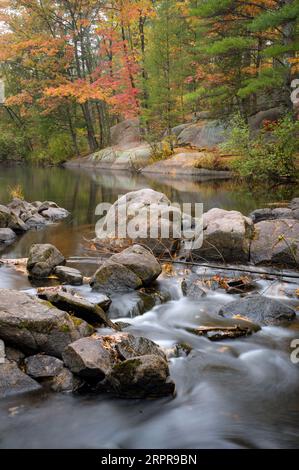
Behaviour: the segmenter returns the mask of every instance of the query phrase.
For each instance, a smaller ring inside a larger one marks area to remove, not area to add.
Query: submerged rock
[[[115,329],[116,328],[113,322],[111,322],[104,311],[101,307],[101,303],[106,306],[111,303],[111,300],[107,297],[102,298],[99,303],[92,303],[85,298],[73,291],[60,287],[51,287],[47,288],[38,288],[38,296],[42,299],[46,300],[59,309],[74,314],[85,321],[99,325],[104,325]]]
[[[299,267],[299,241],[298,237],[299,231],[299,220],[291,219],[281,219],[258,222],[255,226],[255,234],[251,244],[250,257],[251,261],[255,264],[277,264],[282,266],[295,267]]]
[[[65,312],[59,310],[50,304],[31,297],[25,293],[12,290],[0,289],[0,337],[6,342],[17,347],[25,352],[32,351],[42,352],[57,357],[61,357],[62,353],[67,345],[82,337],[88,336],[94,332],[93,328],[84,321],[69,315]]]
[[[206,292],[201,288],[202,282],[203,281],[196,276],[193,276],[183,280],[181,284],[182,291],[184,296],[189,298],[192,300],[197,300],[201,298],[206,296]]]
[[[10,396],[25,393],[36,391],[40,389],[40,385],[34,380],[19,369],[17,365],[14,363],[5,362],[4,364],[0,364],[0,398],[4,398]]]
[[[65,262],[65,258],[56,247],[50,244],[36,244],[31,246],[30,250],[27,265],[28,274],[34,278],[45,278],[49,276],[54,270],[58,265],[63,265]]]
[[[236,318],[240,316],[260,325],[282,325],[295,319],[296,315],[294,310],[281,302],[259,295],[251,296],[229,303],[220,309],[219,314],[220,315],[226,318]]]
[[[72,285],[78,286],[83,284],[83,276],[81,272],[79,270],[65,266],[57,266],[54,270],[54,274],[58,277],[60,281],[67,284]]]
[[[173,395],[175,391],[175,383],[169,379],[169,370],[167,362],[162,357],[155,355],[146,355],[138,357],[131,358],[114,366],[106,381],[112,390],[117,396],[129,398],[155,398],[164,396]]]

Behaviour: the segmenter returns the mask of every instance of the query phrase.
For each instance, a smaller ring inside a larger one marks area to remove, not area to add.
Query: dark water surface
[[[299,336],[299,318],[290,328],[266,327],[251,337],[215,343],[187,332],[186,328],[194,327],[207,322],[211,324],[220,307],[234,298],[223,291],[210,292],[208,296],[196,302],[182,298],[179,284],[186,271],[183,266],[171,276],[164,275],[160,281],[160,288],[168,291],[171,300],[138,316],[138,292],[115,299],[113,315],[133,324],[128,331],[149,337],[170,351],[177,343],[189,343],[194,349],[188,357],[172,357],[170,363],[171,375],[177,386],[177,394],[174,399],[148,400],[119,400],[104,396],[81,397],[43,393],[35,395],[16,397],[0,401],[0,448],[208,448],[299,448],[299,365],[291,363],[291,341]],[[298,195],[297,187],[262,188],[253,191],[240,184],[229,181],[200,182],[188,179],[164,180],[134,176],[124,173],[89,173],[82,170],[65,170],[57,168],[34,169],[18,167],[14,168],[0,168],[0,203],[9,202],[7,187],[22,184],[26,200],[53,200],[70,211],[72,215],[68,220],[38,232],[29,232],[3,253],[2,257],[26,257],[32,242],[52,242],[68,257],[84,254],[82,239],[94,236],[95,208],[99,202],[114,202],[118,196],[132,190],[148,187],[164,192],[174,202],[204,202],[206,210],[215,207],[240,210],[247,215],[252,210],[265,204],[288,200]],[[298,307],[295,291],[299,287],[296,279],[277,281],[258,279],[258,291]],[[27,277],[9,268],[0,268],[0,287],[32,290]],[[84,295],[91,296],[88,286],[79,289]],[[96,268],[82,263],[83,272]],[[204,273],[208,278],[211,274],[207,269]]]

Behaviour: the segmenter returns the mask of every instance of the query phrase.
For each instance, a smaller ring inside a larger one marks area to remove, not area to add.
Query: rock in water
[[[129,398],[144,398],[148,397],[155,398],[164,396],[173,395],[176,387],[169,377],[169,370],[167,362],[163,358],[156,355],[147,355],[129,359],[114,366],[107,380],[112,390],[117,396]]]
[[[104,341],[99,337],[91,337],[87,338],[83,338],[69,345],[65,350],[63,354],[63,360],[67,367],[74,373],[88,380],[98,382],[103,380],[110,371],[114,362],[114,356],[111,350],[105,347]]]
[[[299,220],[291,219],[280,219],[278,220],[271,220],[259,222],[255,226],[255,234],[251,245],[250,256],[251,261],[255,264],[276,264],[289,267],[299,267]]]
[[[135,290],[142,287],[142,281],[132,270],[127,267],[113,261],[108,260],[97,270],[92,279],[90,283],[91,289],[98,291],[110,294],[116,292],[124,292],[130,290]]]
[[[219,312],[220,315],[226,318],[232,318],[240,316],[249,320],[259,325],[282,325],[296,318],[296,314],[294,310],[281,302],[262,296],[257,295],[255,296],[250,296],[230,303],[221,308]]]
[[[116,329],[115,325],[110,320],[99,304],[89,302],[88,300],[78,294],[63,287],[51,287],[47,288],[38,288],[38,296],[42,299],[46,300],[59,309],[69,313],[71,312],[80,318],[88,322],[100,325],[104,325]],[[107,296],[102,296],[102,303],[106,306],[112,302]]]
[[[6,363],[0,365],[0,398],[4,398],[10,396],[23,393],[32,392],[40,389],[40,385],[34,380],[30,377],[21,371],[15,363],[4,362]]]
[[[116,343],[116,349],[118,353],[122,360],[126,360],[134,357],[148,355],[155,355],[160,357],[166,361],[166,355],[158,345],[152,341],[146,338],[142,337],[137,337],[128,334],[127,336],[123,334],[123,339],[119,342]]]
[[[182,291],[184,296],[189,298],[192,300],[197,300],[201,298],[206,296],[206,295],[205,291],[199,286],[202,284],[201,278],[200,280],[197,276],[193,276],[189,278],[182,281],[181,285]]]
[[[62,361],[54,357],[41,354],[29,357],[25,359],[26,373],[32,377],[36,379],[51,377],[58,375],[62,370],[64,366]]]
[[[2,243],[6,245],[12,244],[16,239],[16,235],[14,231],[9,228],[0,228],[0,244]]]
[[[219,261],[249,262],[250,244],[253,234],[254,226],[252,220],[244,216],[240,212],[234,211],[227,211],[215,208],[204,214],[203,225],[204,230],[203,235],[203,243],[201,248],[192,250],[193,256],[203,259]]]
[[[45,278],[49,276],[58,265],[63,265],[65,262],[65,258],[56,247],[50,244],[36,244],[32,245],[30,250],[27,265],[28,274],[34,278]]]
[[[0,289],[0,337],[5,341],[16,346],[24,352],[31,351],[43,352],[60,358],[66,346],[80,338],[91,335],[94,331],[92,327],[82,320],[72,317],[65,312],[59,310],[46,302],[40,301],[22,292],[4,289]]]
[[[135,245],[126,249],[120,253],[112,256],[110,259],[115,262],[127,267],[137,275],[142,281],[144,286],[148,286],[161,274],[162,270],[160,263],[156,259],[154,255],[147,249],[139,245]]]
[[[81,272],[79,270],[65,266],[57,266],[54,270],[54,274],[58,277],[60,281],[66,284],[77,286],[82,285],[83,283],[83,276]]]

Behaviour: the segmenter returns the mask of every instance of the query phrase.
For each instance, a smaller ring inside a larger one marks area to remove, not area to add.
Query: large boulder
[[[5,362],[4,364],[0,364],[0,398],[4,398],[10,396],[25,393],[36,391],[40,389],[40,385],[34,380],[19,369],[17,365],[14,363]]]
[[[151,355],[158,356],[165,360],[166,360],[166,356],[162,349],[155,343],[147,338],[134,336],[129,334],[124,334],[120,337],[120,341],[117,341],[115,346],[118,354],[121,359],[124,360],[130,359],[139,356]]]
[[[49,276],[54,270],[58,265],[63,265],[65,262],[65,258],[56,247],[50,244],[36,244],[31,246],[28,259],[27,265],[27,269],[30,276],[34,278],[45,278]]]
[[[217,121],[201,121],[198,123],[189,125],[184,127],[180,133],[177,133],[178,144],[182,146],[189,146],[197,148],[212,148],[225,141],[226,135],[226,130],[223,124],[222,124]]]
[[[113,365],[115,359],[112,350],[108,348],[102,338],[98,337],[90,337],[86,338],[83,338],[69,345],[65,350],[63,354],[63,360],[67,367],[74,373],[88,380],[96,382],[102,381],[110,371]]]
[[[139,119],[127,119],[115,125],[110,129],[111,141],[111,145],[119,146],[123,147],[124,146],[141,143],[143,139],[142,140],[142,135],[140,127]]]
[[[249,262],[250,244],[253,233],[254,226],[252,220],[246,217],[239,212],[235,211],[229,211],[215,208],[204,214],[203,221],[203,243],[201,248],[193,250],[193,256],[198,257],[203,260],[242,262]]]
[[[269,220],[260,222],[255,225],[255,233],[251,244],[250,255],[250,260],[255,264],[274,264],[291,267],[298,267],[299,263],[299,241],[298,237],[299,231],[299,220],[291,219],[280,219],[276,220]]]
[[[144,189],[131,192],[119,198],[108,211],[107,215],[98,222],[96,228],[96,236],[95,245],[101,247],[104,245],[115,246],[119,248],[125,248],[132,245],[132,243],[141,243],[153,250],[154,254],[160,254],[166,252],[173,251],[177,246],[179,242],[181,234],[181,224],[182,214],[178,208],[171,206],[171,202],[163,193],[157,192],[151,189]]]
[[[250,117],[249,120],[249,125],[251,129],[252,132],[256,132],[262,128],[265,121],[269,122],[275,122],[279,120],[285,113],[286,109],[282,107],[275,107],[269,109],[260,111],[256,114]]]
[[[142,281],[144,286],[150,285],[161,274],[162,270],[160,263],[156,260],[155,256],[147,249],[139,245],[135,245],[126,249],[120,253],[113,256],[109,259],[124,266],[125,266],[135,273]]]
[[[236,318],[240,316],[249,320],[259,325],[281,325],[295,319],[296,315],[294,310],[281,302],[259,295],[255,295],[253,296],[249,296],[245,298],[231,302],[220,309],[219,314],[226,318]]]
[[[85,322],[75,317],[71,317],[68,313],[59,310],[47,302],[41,301],[30,296],[22,292],[4,289],[0,289],[0,337],[9,344],[13,345],[26,352],[29,351],[43,352],[60,358],[65,348],[71,343],[82,337],[88,336],[94,332],[93,328]]]
[[[92,278],[90,285],[94,291],[104,292],[109,294],[117,292],[124,292],[128,290],[135,290],[142,287],[142,280],[130,269],[123,265],[110,260],[108,260],[101,265]]]
[[[107,381],[114,393],[118,396],[129,398],[143,398],[148,397],[155,398],[164,396],[173,395],[176,387],[169,377],[169,370],[167,362],[161,357],[156,355],[146,355],[128,359],[115,365],[108,377]]]

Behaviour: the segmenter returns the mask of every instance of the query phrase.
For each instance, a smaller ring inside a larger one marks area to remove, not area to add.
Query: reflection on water
[[[205,212],[214,206],[230,210],[239,210],[245,214],[249,214],[254,209],[270,203],[288,200],[298,195],[298,188],[294,186],[275,188],[263,188],[251,190],[244,184],[230,180],[208,181],[201,181],[185,177],[174,179],[169,177],[163,178],[159,177],[136,175],[126,172],[115,173],[100,171],[96,172],[82,169],[44,168],[17,167],[0,168],[0,203],[4,204],[9,201],[8,188],[18,184],[23,187],[25,199],[29,201],[40,200],[53,200],[71,212],[71,217],[62,223],[39,232],[29,232],[14,246],[7,251],[11,257],[26,256],[30,245],[35,242],[39,243],[52,242],[67,256],[82,254],[81,242],[83,237],[89,238],[94,236],[94,227],[96,222],[95,209],[100,202],[114,203],[118,196],[133,190],[149,187],[165,193],[172,202],[187,203],[203,202]]]
[[[143,315],[136,315],[137,293],[114,299],[113,317],[131,323],[128,331],[151,338],[170,351],[179,343],[190,344],[193,349],[189,356],[177,357],[171,352],[171,375],[178,387],[175,399],[148,400],[117,400],[104,395],[84,397],[41,393],[34,395],[11,398],[0,402],[0,448],[257,448],[297,448],[299,441],[299,366],[290,361],[290,342],[299,335],[299,319],[289,328],[266,327],[251,337],[214,343],[205,338],[195,336],[186,330],[202,324],[213,324],[220,306],[234,299],[223,291],[212,292],[197,302],[182,298],[179,286],[184,269],[180,268],[175,276],[160,281],[160,288],[168,290],[171,301],[153,308]],[[21,167],[2,170],[0,176],[0,202],[7,202],[7,185],[23,184],[26,200],[53,200],[70,210],[72,215],[67,221],[38,232],[27,232],[4,256],[25,257],[32,242],[53,242],[67,256],[81,255],[82,236],[91,236],[95,221],[94,212],[96,204],[102,201],[114,202],[118,195],[133,189],[149,187],[165,192],[172,201],[181,202],[204,201],[206,210],[214,206],[240,210],[245,213],[268,202],[289,199],[296,195],[296,189],[264,191],[253,193],[239,184],[228,181],[202,183],[190,180],[169,180],[162,182],[124,173],[116,174],[102,173],[96,174],[52,168],[33,170]],[[294,294],[299,284],[295,279],[273,282],[262,279],[257,282],[259,291],[291,303],[296,308],[298,303]],[[26,277],[8,267],[1,267],[0,272],[0,287],[29,290],[31,287]],[[87,264],[81,267],[86,275],[96,266]],[[89,286],[77,288],[82,294],[90,296]]]

